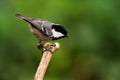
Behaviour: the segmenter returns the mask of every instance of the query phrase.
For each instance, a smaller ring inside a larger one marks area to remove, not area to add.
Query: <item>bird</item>
[[[43,46],[42,41],[50,41],[57,40],[63,38],[68,37],[68,32],[67,31],[62,25],[58,24],[45,20],[44,20],[37,18],[26,17],[20,14],[16,14],[16,17],[23,20],[28,23],[32,33],[37,37],[39,41],[38,44],[38,48],[42,48]]]

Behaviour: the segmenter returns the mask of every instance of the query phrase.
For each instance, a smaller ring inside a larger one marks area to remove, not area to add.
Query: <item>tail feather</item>
[[[30,18],[23,16],[20,14],[16,14],[16,18],[17,17],[31,24],[32,18]]]
[[[35,24],[36,25],[38,26],[41,25],[42,21],[41,23],[40,21],[42,20],[35,18],[27,17],[23,16],[20,14],[16,14],[16,18],[17,16],[18,18],[23,20],[29,23],[31,26],[36,28]],[[39,21],[40,23],[38,23]]]
[[[17,17],[21,19],[25,19],[25,17],[20,14],[16,14],[16,18]]]
[[[36,22],[33,21],[37,19],[33,18],[27,17],[20,15],[22,14],[16,14],[16,18],[17,17],[29,23],[32,27],[37,28],[37,27],[33,25],[36,25]]]

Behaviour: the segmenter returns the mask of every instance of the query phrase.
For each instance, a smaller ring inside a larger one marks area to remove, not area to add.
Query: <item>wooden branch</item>
[[[44,76],[50,61],[54,52],[58,49],[59,49],[60,46],[59,43],[51,44],[53,43],[47,43],[43,46],[45,47],[45,51],[43,48],[43,53],[41,54],[43,54],[39,65],[35,75],[34,80],[43,80],[44,78]],[[47,49],[49,50],[46,50]]]

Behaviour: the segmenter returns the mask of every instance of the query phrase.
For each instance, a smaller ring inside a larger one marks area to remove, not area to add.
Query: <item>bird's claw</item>
[[[46,51],[48,51],[52,53],[53,53],[52,48],[52,47],[57,45],[53,44],[47,43],[45,45],[41,43],[38,42],[37,47],[39,49],[43,52],[42,53]]]
[[[42,52],[46,52],[47,51],[53,53],[53,52],[50,48],[44,47],[42,51]]]

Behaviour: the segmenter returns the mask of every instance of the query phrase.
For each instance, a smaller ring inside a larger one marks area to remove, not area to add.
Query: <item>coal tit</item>
[[[57,40],[61,38],[67,37],[67,33],[68,34],[65,28],[62,26],[58,24],[53,23],[48,21],[39,19],[37,18],[32,18],[23,16],[20,14],[16,14],[17,17],[29,23],[31,29],[31,33],[32,31],[34,35],[39,39],[39,44],[41,41],[52,40]]]

